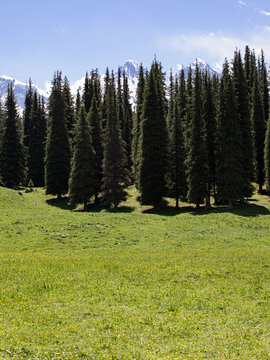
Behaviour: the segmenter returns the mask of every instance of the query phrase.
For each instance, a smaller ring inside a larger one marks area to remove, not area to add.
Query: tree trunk
[[[210,196],[208,195],[206,195],[205,202],[205,208],[206,210],[210,210],[211,209]]]
[[[87,200],[85,200],[84,203],[84,210],[86,213],[87,209]]]

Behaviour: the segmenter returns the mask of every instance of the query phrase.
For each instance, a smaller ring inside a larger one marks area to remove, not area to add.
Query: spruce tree
[[[24,179],[25,174],[24,149],[22,141],[22,129],[19,121],[19,117],[17,111],[16,102],[14,92],[11,85],[8,86],[5,108],[4,120],[3,125],[0,143],[0,177],[2,185],[8,187],[14,187],[19,185]]]
[[[210,208],[210,197],[213,190],[215,196],[216,170],[216,123],[214,101],[212,88],[212,84],[209,73],[205,72],[203,75],[202,106],[202,112],[204,131],[204,139],[206,154],[206,187],[207,207]]]
[[[85,80],[84,85],[82,97],[82,101],[83,101],[86,113],[88,113],[90,109],[91,105],[92,95],[92,90],[91,83],[88,72],[86,72]]]
[[[138,189],[139,179],[139,169],[140,157],[139,148],[141,133],[141,127],[143,108],[143,101],[145,84],[144,69],[141,63],[139,70],[139,75],[137,88],[136,93],[136,112],[134,116],[133,126],[132,133],[132,153],[133,171],[134,175],[135,185]]]
[[[95,155],[91,137],[89,124],[86,118],[86,113],[83,105],[81,108],[75,127],[75,134],[73,154],[71,165],[71,169],[69,181],[69,197],[72,204],[84,203],[84,211],[87,211],[87,203],[90,197],[94,194],[95,186]]]
[[[66,76],[65,76],[64,80],[63,91],[64,102],[65,110],[65,115],[67,124],[67,128],[69,136],[70,142],[72,145],[72,140],[74,136],[75,115],[74,106],[74,102],[70,87],[69,82]]]
[[[81,105],[81,98],[79,90],[77,90],[77,92],[75,104],[75,117],[78,117],[79,115],[79,113]]]
[[[95,93],[92,100],[92,105],[88,114],[88,120],[90,127],[90,131],[92,139],[92,144],[94,149],[95,155],[95,160],[94,164],[95,170],[95,186],[94,190],[95,198],[95,203],[99,202],[98,201],[98,194],[101,188],[102,172],[103,149],[102,144],[102,133],[101,120],[100,111],[98,107],[98,102],[96,99]]]
[[[191,122],[190,127],[189,150],[187,158],[187,171],[188,191],[187,198],[188,196],[188,201],[196,204],[196,208],[199,208],[199,205],[207,194],[206,189],[206,152],[204,140],[204,133],[201,95],[202,83],[201,74],[196,61],[193,90],[192,103]],[[205,206],[209,206],[208,202]]]
[[[261,50],[260,63],[259,70],[258,68],[259,74],[259,84],[261,95],[264,118],[265,124],[266,124],[268,120],[269,110],[269,91],[268,84],[269,86],[268,77],[264,56],[264,54],[263,50]]]
[[[32,129],[31,122],[31,114],[33,102],[33,91],[32,87],[31,80],[29,80],[29,86],[26,92],[24,105],[23,122],[23,141],[24,145],[28,150],[29,144],[29,139],[31,135],[31,127]]]
[[[165,176],[167,172],[168,151],[167,146],[168,146],[167,131],[164,107],[164,96],[165,92],[163,86],[163,76],[160,64],[159,65],[155,59],[151,67],[144,94],[143,115],[142,119],[141,133],[140,152],[141,156],[140,161],[140,182],[141,200],[142,204],[154,205],[154,207],[160,206],[162,202],[162,197],[164,196],[166,187]]]
[[[46,194],[57,195],[59,199],[64,194],[68,193],[68,182],[70,170],[70,147],[68,135],[65,107],[65,103],[63,93],[63,86],[61,72],[57,72],[53,77],[51,94],[49,100],[49,117],[45,157],[45,176]]]
[[[252,183],[254,180],[254,152],[253,139],[251,119],[249,103],[248,88],[241,56],[240,51],[236,51],[234,55],[233,66],[233,78],[236,97],[237,107],[237,115],[239,122],[242,142],[241,143],[242,147],[239,156],[241,159],[243,172],[242,176],[243,180],[242,189],[242,198],[251,196],[253,191]]]
[[[230,74],[228,61],[225,59],[222,76],[220,84],[218,117],[217,130],[217,186],[218,196],[219,200],[227,202],[231,208],[234,202],[240,200],[242,195],[243,173],[241,157],[242,144],[241,131],[239,122],[237,104],[235,91],[231,74]]]
[[[3,133],[4,121],[4,112],[2,107],[1,98],[0,101],[0,140],[1,142],[2,131]]]
[[[46,116],[44,106],[44,100],[37,96],[37,92],[34,92],[33,99],[31,114],[31,135],[29,139],[29,145],[28,172],[28,176],[32,181],[35,186],[39,187],[44,186],[44,161],[45,151],[46,129]]]
[[[183,198],[186,194],[186,181],[185,177],[184,156],[184,141],[183,132],[184,110],[183,108],[184,104],[185,89],[183,86],[182,80],[180,80],[180,88],[178,85],[177,77],[173,86],[173,88],[171,84],[171,97],[169,105],[169,109],[167,117],[167,121],[169,137],[169,177],[170,195],[174,197],[176,201],[176,208],[179,209],[179,198],[182,197]]]
[[[252,95],[252,108],[251,115],[254,132],[255,157],[255,165],[256,181],[259,186],[259,191],[262,191],[263,186],[264,182],[264,152],[265,130],[265,124],[264,113],[262,104],[261,95],[259,88],[258,77],[257,71],[256,70],[253,84]]]
[[[104,101],[106,108],[104,112],[106,115],[106,125],[104,135],[104,145],[103,165],[102,163],[103,171],[102,187],[103,193],[103,199],[106,206],[112,206],[116,209],[120,202],[125,200],[127,195],[126,191],[124,189],[128,180],[128,176],[126,166],[126,157],[124,143],[121,134],[121,130],[117,114],[117,108],[115,84],[113,73],[111,79],[107,77],[107,84],[106,93]]]
[[[123,78],[123,114],[122,135],[124,142],[125,140],[126,146],[127,166],[129,173],[131,173],[132,163],[131,149],[132,139],[132,108],[130,102],[130,96],[129,92],[128,79],[125,74],[125,72],[124,71]]]
[[[264,155],[265,173],[265,179],[266,189],[269,193],[270,191],[270,115],[268,118],[266,134],[265,141]]]

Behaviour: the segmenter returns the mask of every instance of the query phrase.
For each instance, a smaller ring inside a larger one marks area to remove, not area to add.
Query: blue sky
[[[59,69],[68,77],[71,83],[84,76],[85,72],[97,67],[102,74],[107,66],[115,69],[128,59],[134,59],[149,68],[155,54],[167,72],[170,68],[177,69],[177,64],[187,64],[194,61],[196,57],[204,59],[213,67],[218,69],[226,56],[231,60],[235,47],[243,49],[247,43],[258,51],[263,48],[268,62],[270,62],[270,0],[236,0],[194,1],[170,0],[162,1],[156,0],[118,1],[66,0],[43,1],[37,0],[0,0],[1,17],[0,24],[1,42],[0,73],[14,77],[25,82],[30,76],[33,82],[44,89],[46,81],[51,81],[54,71]]]

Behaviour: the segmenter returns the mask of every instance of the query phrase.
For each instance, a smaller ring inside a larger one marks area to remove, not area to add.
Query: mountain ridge
[[[25,94],[29,86],[29,83],[24,83],[12,77],[3,74],[0,78],[0,99],[3,105],[5,101],[7,89],[9,84],[11,84],[14,90],[17,103],[20,114],[24,113],[23,112],[24,106]],[[120,66],[121,74],[125,73],[128,79],[128,82],[130,94],[130,100],[132,105],[136,105],[136,91],[138,82],[139,70],[139,63],[134,60],[127,60],[124,64]],[[197,58],[195,62],[192,63],[188,66],[177,65],[178,71],[180,71],[183,67],[186,78],[188,73],[190,65],[193,72],[194,72],[196,63],[197,62],[200,69],[209,71],[210,75],[216,74],[220,77],[220,74],[211,68],[209,64],[203,59]],[[85,77],[82,77],[70,85],[72,94],[75,96],[78,90],[82,93],[84,82]],[[38,94],[44,97],[45,102],[47,102],[49,97],[49,92],[40,88],[34,84],[31,85],[34,91],[36,90]],[[104,79],[105,75],[101,73],[101,83],[104,83]],[[166,77],[166,84],[169,80],[168,74]]]

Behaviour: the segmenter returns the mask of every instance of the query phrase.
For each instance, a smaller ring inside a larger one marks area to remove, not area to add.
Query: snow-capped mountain
[[[198,58],[193,63],[187,66],[183,67],[182,65],[178,64],[177,67],[179,71],[183,69],[184,70],[185,78],[187,78],[188,77],[189,67],[191,67],[193,74],[195,71],[196,63],[197,61],[198,66],[201,71],[206,71],[212,76],[215,74],[220,77],[221,74],[220,74],[211,68],[210,65],[207,64],[205,60]]]
[[[12,84],[15,94],[20,113],[22,113],[24,106],[25,94],[29,85],[12,78],[4,75],[0,77],[0,97],[2,104],[5,102],[6,92],[7,92],[8,84]],[[124,71],[128,79],[128,83],[129,87],[131,104],[134,106],[136,103],[136,91],[138,83],[139,69],[139,64],[134,60],[127,60],[120,68],[122,75]],[[195,71],[196,61],[198,65],[201,70],[207,70],[211,75],[216,74],[220,76],[217,72],[210,67],[204,60],[197,58],[195,62],[190,65],[193,72]],[[75,96],[78,89],[82,94],[85,78],[84,75],[82,78],[74,82],[71,86],[71,93]],[[42,95],[47,102],[50,93],[37,87],[36,85],[32,84],[32,88],[38,92],[38,94]],[[105,75],[100,75],[102,90],[103,88]],[[185,66],[184,68],[185,77],[187,77],[189,69],[189,66]],[[182,65],[177,65],[178,71],[182,70]],[[169,75],[167,75],[166,83],[169,84]],[[115,73],[117,79],[117,70]]]
[[[136,61],[132,60],[127,60],[121,67],[120,65],[121,74],[123,75],[124,71],[128,79],[129,90],[130,94],[130,100],[132,104],[135,104],[136,98],[136,91],[138,82],[139,70],[139,65]],[[85,80],[85,76],[71,84],[71,91],[74,96],[76,95],[78,89],[81,93],[82,92],[84,85]],[[101,83],[102,91],[103,89],[105,75],[100,75]],[[116,80],[117,78],[117,71],[115,71]]]
[[[24,108],[25,95],[27,90],[29,86],[29,84],[21,82],[11,77],[5,75],[1,75],[3,76],[0,76],[0,95],[1,103],[4,104],[5,102],[8,86],[10,84],[13,88],[17,102],[18,108],[21,114]],[[37,87],[36,85],[32,84],[32,87],[35,92],[36,90],[38,94],[44,97],[44,100],[47,101],[48,99],[49,93]]]

